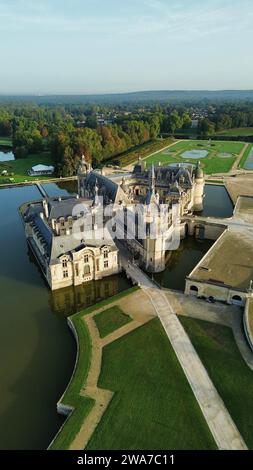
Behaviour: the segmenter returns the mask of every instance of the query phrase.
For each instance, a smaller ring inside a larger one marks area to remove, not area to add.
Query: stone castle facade
[[[181,238],[185,235],[183,217],[195,211],[201,211],[203,207],[204,177],[202,169],[189,164],[179,164],[146,168],[145,162],[140,159],[131,172],[105,174],[105,170],[93,170],[83,157],[78,172],[78,193],[76,197],[56,198],[45,198],[40,201],[28,203],[22,211],[27,240],[38,261],[49,286],[53,290],[73,285],[79,285],[87,281],[101,279],[121,271],[118,245],[113,236],[113,223],[112,232],[104,230],[107,223],[115,218],[121,241],[146,271],[157,272],[165,269],[165,255],[168,248],[168,241],[177,232]],[[173,224],[173,212],[176,205],[178,209],[177,222]],[[111,206],[110,216],[106,214],[105,208]],[[89,234],[86,230],[89,221]]]

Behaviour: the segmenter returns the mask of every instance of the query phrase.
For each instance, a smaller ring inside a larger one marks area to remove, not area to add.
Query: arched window
[[[232,298],[232,303],[236,305],[242,305],[243,301],[241,297],[242,296],[236,295],[235,294]]]
[[[90,274],[90,267],[88,264],[84,266],[84,275]]]
[[[196,293],[198,293],[198,287],[193,285],[190,287],[190,291]]]
[[[198,287],[194,285],[191,285],[190,288],[190,294],[196,296],[198,296]]]

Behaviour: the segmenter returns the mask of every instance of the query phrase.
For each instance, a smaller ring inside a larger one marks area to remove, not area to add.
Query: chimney
[[[43,201],[43,205],[44,213],[47,220],[49,216],[48,203],[46,199],[44,199]]]

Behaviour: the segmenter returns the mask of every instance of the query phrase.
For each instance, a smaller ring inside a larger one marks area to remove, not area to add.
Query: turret
[[[94,207],[98,207],[100,204],[100,198],[98,192],[99,194],[99,189],[97,180],[96,178],[94,189],[94,198],[93,205]]]
[[[84,155],[82,155],[81,161],[77,171],[78,181],[78,193],[80,197],[84,197],[85,191],[85,186],[84,182],[87,175],[92,169],[91,164],[86,161]]]
[[[49,213],[48,202],[45,198],[42,203],[43,203],[43,207],[45,218],[48,219],[49,215]]]
[[[133,173],[137,174],[142,173],[145,171],[146,167],[146,163],[139,155],[138,161],[139,162],[135,164],[133,171]]]
[[[204,188],[205,182],[204,177],[204,173],[200,165],[199,161],[194,172],[195,178],[194,195],[194,199],[193,210],[198,212],[203,210],[203,206]]]

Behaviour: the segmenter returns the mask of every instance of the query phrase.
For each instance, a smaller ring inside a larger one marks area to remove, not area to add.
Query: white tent
[[[47,171],[52,172],[54,171],[54,167],[53,166],[49,166],[41,164],[37,164],[39,165],[36,165],[31,168],[32,172],[42,172]]]
[[[53,174],[54,170],[54,166],[49,166],[41,164],[40,164],[33,166],[28,172],[28,174],[32,176],[33,175],[44,175]]]

